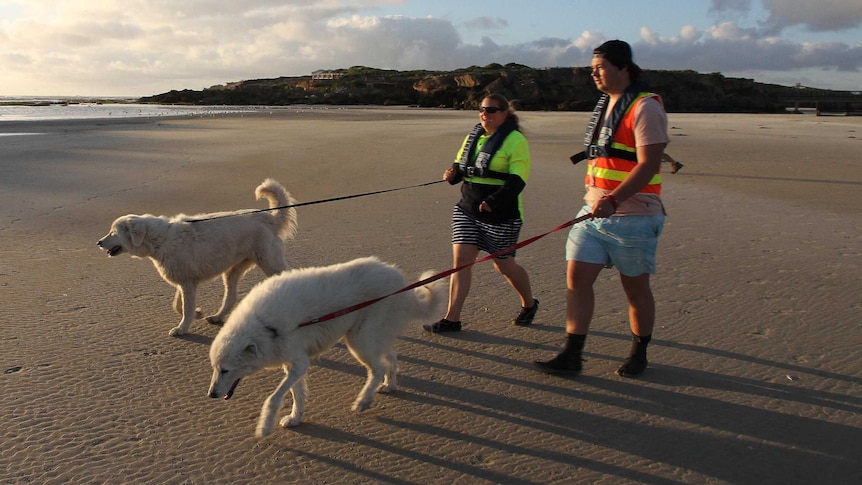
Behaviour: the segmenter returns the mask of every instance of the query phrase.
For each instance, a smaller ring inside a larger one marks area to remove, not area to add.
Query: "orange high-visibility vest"
[[[626,108],[617,125],[608,127],[612,130],[612,141],[607,148],[598,145],[602,137],[598,137],[590,147],[589,163],[585,180],[585,185],[594,186],[603,190],[611,191],[621,184],[637,164],[637,159],[634,132],[635,107],[646,98],[652,97],[661,103],[661,98],[655,94],[641,91]],[[658,172],[639,192],[659,195],[661,191],[661,176]],[[603,127],[602,132],[607,128]]]

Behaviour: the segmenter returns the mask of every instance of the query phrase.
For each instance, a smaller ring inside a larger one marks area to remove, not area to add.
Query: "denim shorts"
[[[634,277],[645,273],[656,274],[656,255],[658,239],[662,232],[665,218],[664,214],[652,216],[614,216],[583,221],[572,226],[569,233],[566,245],[566,260],[590,263],[602,264],[609,268],[616,267],[622,275]],[[578,214],[580,216],[590,212],[591,206],[584,206]]]

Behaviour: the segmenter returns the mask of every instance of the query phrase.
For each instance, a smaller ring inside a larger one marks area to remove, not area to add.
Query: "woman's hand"
[[[479,211],[482,212],[488,212],[488,213],[492,212],[491,206],[485,201],[484,201],[480,203],[479,207]]]
[[[443,177],[443,181],[444,180],[448,182],[452,182],[455,178],[457,174],[454,168],[455,167],[451,167],[444,171]]]

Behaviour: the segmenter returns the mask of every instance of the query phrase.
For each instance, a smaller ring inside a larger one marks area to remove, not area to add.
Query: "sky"
[[[399,70],[450,70],[477,65],[517,63],[536,68],[590,65],[592,49],[609,39],[622,39],[632,44],[635,62],[644,69],[690,70],[783,85],[857,91],[862,90],[862,0],[529,0],[481,2],[447,0],[0,0],[0,96],[145,96],[183,89],[196,90],[242,80],[309,75],[312,71],[360,66]]]

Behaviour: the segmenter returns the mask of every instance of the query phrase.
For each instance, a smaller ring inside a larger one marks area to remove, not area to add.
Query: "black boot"
[[[580,373],[582,369],[582,351],[585,341],[586,335],[571,334],[567,334],[567,340],[566,345],[562,351],[555,357],[548,361],[535,361],[534,366],[541,371],[550,374],[557,374],[576,375]]]
[[[571,375],[576,375],[580,373],[582,369],[582,360],[581,353],[577,353],[567,354],[561,353],[549,361],[535,361],[534,366],[540,371],[548,374]]]
[[[648,366],[647,353],[647,346],[651,339],[651,335],[642,337],[632,334],[632,347],[629,356],[615,373],[622,377],[633,378],[642,374]]]
[[[427,324],[423,325],[423,330],[434,333],[451,332],[456,332],[461,330],[462,326],[461,321],[450,321],[444,318],[439,321],[432,324]]]

